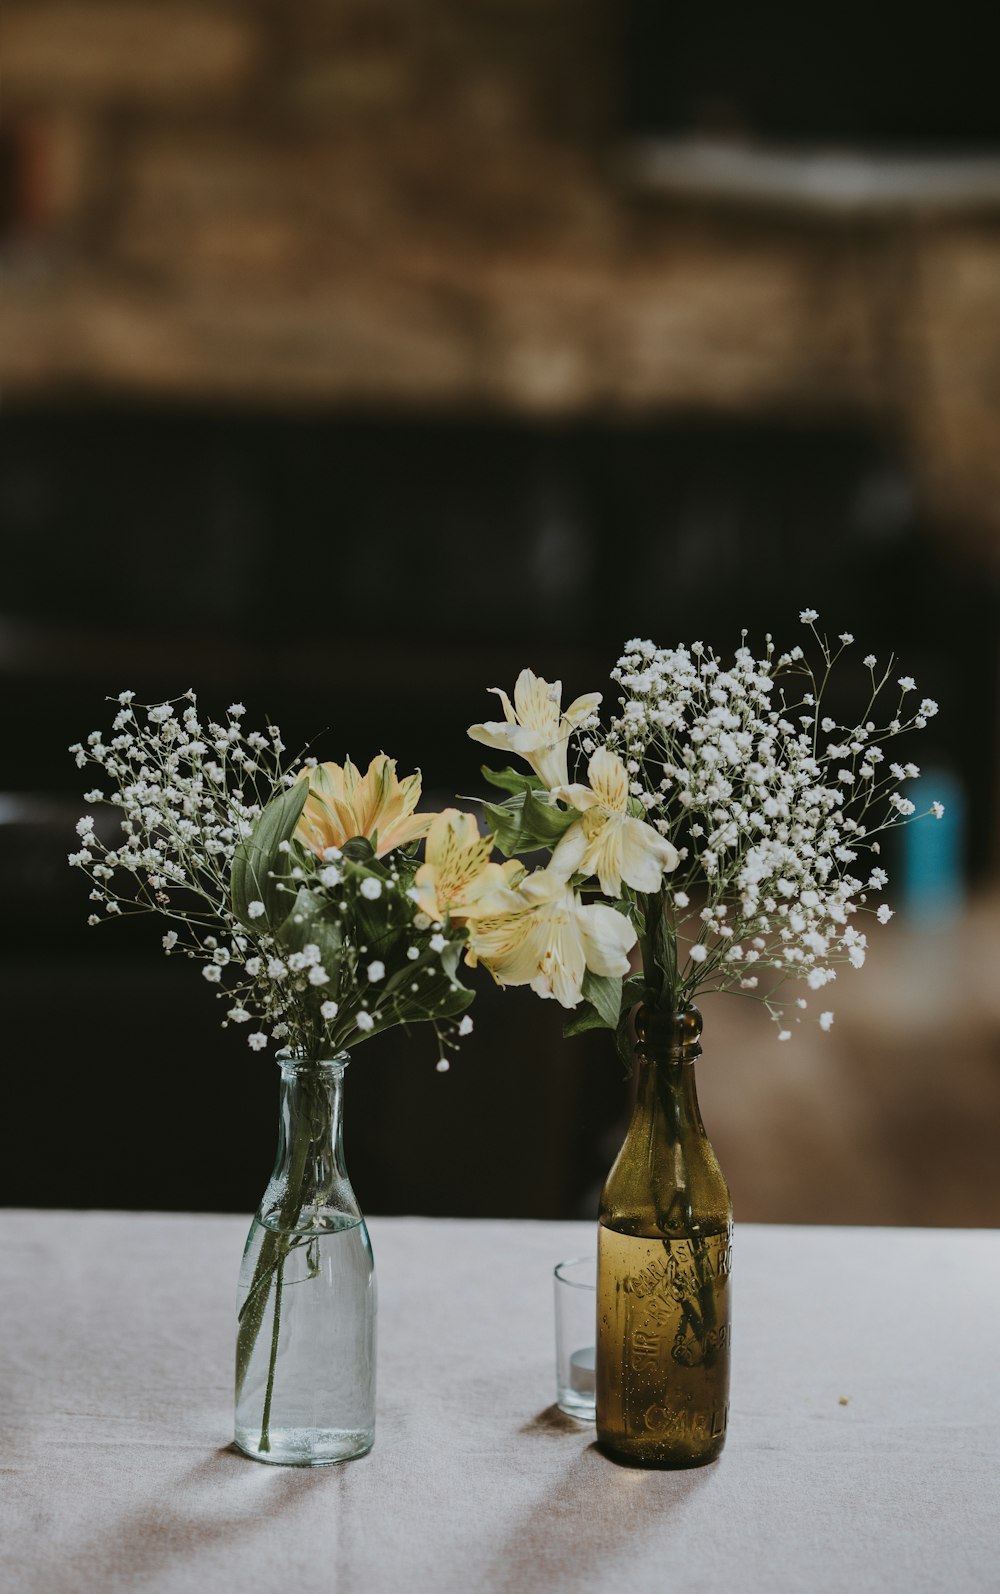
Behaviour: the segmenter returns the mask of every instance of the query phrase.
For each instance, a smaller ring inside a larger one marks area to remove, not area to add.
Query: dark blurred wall
[[[250,720],[278,719],[290,747],[365,760],[381,748],[424,773],[427,807],[481,792],[478,751],[464,733],[525,662],[577,692],[601,688],[627,636],[736,645],[742,626],[794,641],[803,604],[881,655],[892,646],[941,710],[918,755],[957,782],[965,800],[964,878],[983,891],[997,858],[997,541],[1000,530],[1000,177],[921,163],[927,139],[942,139],[939,102],[885,166],[857,83],[825,94],[826,129],[776,121],[760,48],[716,53],[695,11],[595,0],[430,0],[420,8],[385,0],[8,0],[0,44],[0,895],[0,998],[13,1138],[0,1178],[0,1203],[228,1208],[254,1204],[271,1156],[276,1072],[217,1024],[203,981],[160,958],[152,922],[85,929],[86,891],[65,866],[84,785],[65,748],[111,718],[104,698],[127,686],[149,701],[195,688],[210,708],[244,700]],[[473,1037],[449,1076],[435,1075],[430,1039],[395,1037],[360,1052],[349,1085],[350,1165],[369,1210],[586,1215],[613,1152],[628,1091],[600,1035],[562,1044],[553,1005],[486,989]],[[684,136],[727,133],[755,169],[759,137],[779,131],[810,161],[816,136],[854,138],[852,169],[885,201],[849,200],[701,181]],[[742,1216],[859,1217],[833,1183],[805,1197],[811,1153],[764,1199],[757,1169],[740,1193]],[[799,17],[785,54],[817,72],[825,25]],[[904,1179],[863,1209],[890,1222],[921,1212]],[[718,1111],[736,1159],[739,1115],[756,1088],[734,1070],[735,1112]],[[996,1113],[982,1064],[967,1117]],[[994,1019],[982,1018],[977,1056],[997,1051]],[[975,1194],[951,1210],[968,1222]]]

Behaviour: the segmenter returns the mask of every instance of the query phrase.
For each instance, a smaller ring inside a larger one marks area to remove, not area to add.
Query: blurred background
[[[923,765],[922,802],[941,797],[947,818],[910,828],[890,859],[896,919],[878,935],[864,974],[841,973],[829,1036],[809,1025],[781,1047],[762,1009],[723,997],[707,1000],[702,1110],[743,1220],[972,1225],[1000,1224],[997,596],[1000,540],[1000,97],[977,6],[927,16],[907,6],[755,7],[618,0],[6,0],[0,39],[0,882],[6,1142],[0,1196],[6,1205],[252,1210],[271,1167],[277,1070],[218,1024],[210,992],[189,966],[165,962],[153,920],[86,929],[86,885],[65,866],[86,784],[65,748],[112,718],[105,698],[128,686],[148,702],[196,688],[206,709],[246,702],[248,726],[276,718],[289,745],[366,762],[379,749],[424,772],[426,808],[484,791],[467,728],[526,663],[577,693],[602,688],[626,637],[736,646],[742,626],[791,646],[804,604],[881,657],[893,649],[942,712],[904,755]],[[432,1035],[390,1036],[360,1052],[348,1079],[347,1160],[367,1211],[589,1217],[626,1123],[628,1089],[605,1035],[562,1042],[556,1005],[483,988],[472,1037],[449,1075],[437,1075]],[[859,681],[844,670],[844,713]]]

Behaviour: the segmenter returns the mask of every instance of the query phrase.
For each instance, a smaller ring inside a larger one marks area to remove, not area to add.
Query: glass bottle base
[[[612,1442],[598,1433],[598,1446],[610,1458],[626,1465],[664,1470],[685,1470],[710,1464],[719,1458],[724,1447],[724,1439],[702,1451],[685,1450],[662,1445],[650,1445],[639,1442],[630,1445],[628,1440]]]
[[[304,1467],[331,1465],[363,1456],[371,1450],[374,1440],[374,1430],[286,1428],[271,1429],[269,1450],[260,1450],[260,1431],[236,1432],[235,1445],[240,1452],[251,1459],[266,1464]]]

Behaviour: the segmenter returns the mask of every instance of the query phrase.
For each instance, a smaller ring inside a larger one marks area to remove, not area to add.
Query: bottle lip
[[[692,1004],[676,1012],[650,1008],[644,1005],[640,1007],[636,1015],[636,1033],[638,1045],[654,1051],[670,1054],[681,1060],[692,1061],[701,1053],[700,1037],[702,1030],[701,1012]]]
[[[341,1075],[350,1062],[349,1052],[345,1051],[328,1058],[310,1059],[284,1048],[276,1054],[275,1061],[284,1073],[302,1074],[309,1073],[319,1073],[329,1075]]]

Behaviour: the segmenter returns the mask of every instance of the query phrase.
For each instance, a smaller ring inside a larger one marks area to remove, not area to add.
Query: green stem
[[[282,1267],[289,1248],[286,1230],[292,1229],[301,1206],[307,1159],[314,1137],[311,1111],[300,1120],[300,1131],[293,1150],[286,1187],[279,1209],[279,1232],[267,1228],[238,1325],[236,1357],[236,1395],[239,1399],[264,1317],[272,1278]]]
[[[261,1452],[270,1452],[269,1424],[280,1329],[280,1317],[283,1281],[284,1256],[277,1267],[271,1344],[267,1383],[264,1404],[259,1448]]]

